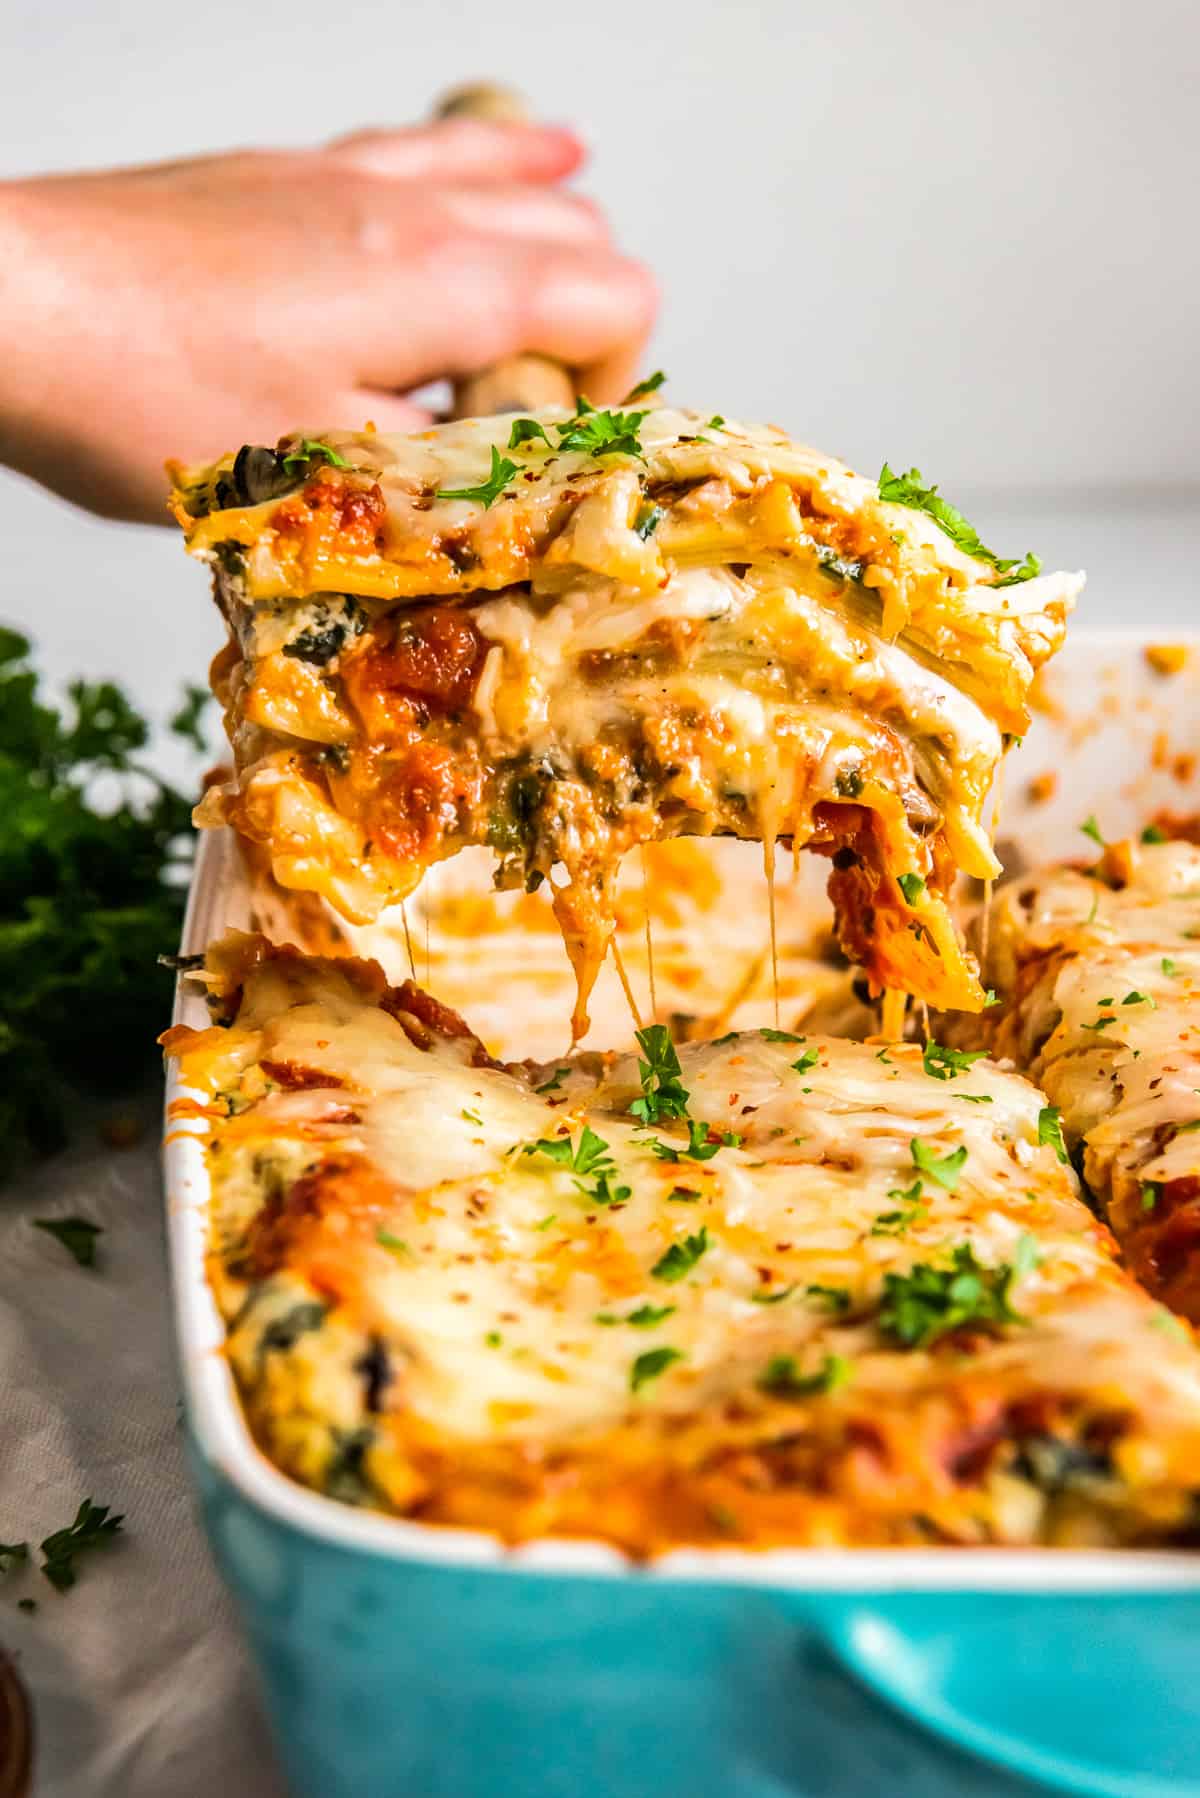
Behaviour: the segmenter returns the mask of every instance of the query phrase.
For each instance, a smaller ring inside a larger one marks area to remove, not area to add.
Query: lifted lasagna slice
[[[960,1035],[1012,1060],[1043,1088],[1060,1118],[1063,1135],[1135,1272],[1151,1290],[1193,1321],[1200,1321],[1200,849],[1181,841],[1108,844],[1094,868],[1051,867],[1000,889],[992,912],[987,976],[1004,996],[1004,1004],[965,1024]]]
[[[916,474],[870,481],[778,432],[677,411],[601,413],[472,419],[405,438],[339,433],[242,451],[211,469],[181,472],[174,503],[191,551],[210,562],[231,639],[213,669],[237,763],[233,780],[208,794],[198,821],[226,822],[264,846],[283,885],[322,893],[344,916],[364,922],[412,891],[429,865],[471,843],[492,847],[503,887],[548,881],[578,982],[575,1037],[586,1027],[586,1000],[611,938],[617,867],[631,845],[672,836],[724,834],[812,847],[833,858],[831,886],[843,944],[877,984],[970,1010],[983,996],[945,905],[956,870],[987,879],[999,870],[981,814],[1003,747],[1025,729],[1029,681],[1058,644],[1081,579],[999,561]]]
[[[461,1022],[414,987],[389,988],[373,963],[308,960],[254,938],[231,938],[209,955],[212,1008],[227,1027],[169,1033],[189,1091],[177,1112],[204,1120],[212,1182],[212,1280],[229,1328],[229,1353],[256,1439],[285,1472],[331,1495],[437,1523],[487,1528],[512,1541],[551,1534],[601,1536],[638,1555],[682,1544],[1146,1543],[1190,1539],[1200,1478],[1200,1358],[1187,1331],[1134,1285],[1043,1129],[1044,1099],[1029,1083],[974,1056],[757,1030],[676,1050],[661,1026],[643,1032],[638,1056],[582,1057],[547,1070],[495,1064]]]

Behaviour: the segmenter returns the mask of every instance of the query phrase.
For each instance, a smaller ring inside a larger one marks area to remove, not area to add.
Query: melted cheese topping
[[[232,1329],[231,1351],[256,1430],[285,1467],[328,1488],[344,1475],[347,1437],[360,1443],[355,1470],[371,1499],[454,1521],[467,1515],[514,1535],[577,1527],[637,1544],[718,1533],[696,1510],[733,1482],[751,1539],[918,1540],[924,1527],[958,1540],[1059,1539],[1061,1518],[1024,1439],[1080,1445],[1107,1431],[1086,1504],[1073,1484],[1068,1531],[1140,1539],[1173,1528],[1200,1473],[1200,1359],[1116,1265],[1110,1240],[1079,1200],[1075,1177],[1041,1138],[1042,1096],[1022,1079],[982,1062],[946,1081],[926,1073],[920,1050],[756,1031],[680,1051],[681,1077],[703,1158],[692,1156],[686,1120],[643,1121],[630,1110],[643,1091],[636,1058],[585,1059],[557,1078],[481,1064],[472,1038],[424,1030],[365,965],[306,962],[253,945],[218,956],[221,982],[244,992],[234,1027],[175,1038],[188,1084],[211,1097],[215,1281]],[[968,1249],[983,1280],[1002,1279],[1009,1319],[908,1346],[886,1318],[891,1282],[948,1266]],[[780,1473],[775,1440],[809,1441],[812,1470]],[[869,1431],[882,1480],[869,1479],[849,1446]],[[946,1474],[973,1442],[981,1472]]]
[[[1092,872],[1053,867],[1001,890],[995,903],[989,972],[1010,1002],[996,1018],[984,1019],[986,1040],[1018,1061],[1060,1110],[1068,1142],[1082,1151],[1085,1176],[1141,1277],[1187,1315],[1200,1319],[1200,932],[1200,849],[1185,843],[1111,845]]]

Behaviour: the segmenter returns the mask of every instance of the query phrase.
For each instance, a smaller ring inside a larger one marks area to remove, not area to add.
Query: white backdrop
[[[214,0],[183,9],[152,0],[22,5],[0,6],[0,171],[11,173],[176,155],[246,142],[306,142],[359,125],[417,117],[447,84],[485,74],[520,84],[540,113],[576,122],[596,148],[583,183],[608,207],[626,244],[657,267],[667,297],[654,353],[681,400],[734,415],[769,417],[873,472],[881,460],[920,464],[1006,550],[1090,567],[1090,619],[1114,623],[1136,582],[1138,613],[1165,630],[1195,615],[1200,364],[1195,321],[1200,280],[1200,8],[1191,0],[914,0],[812,5],[809,0],[607,0],[588,6],[448,0],[418,6],[350,0]],[[0,476],[0,529],[6,546],[0,618],[35,622],[54,671],[118,666],[117,641],[146,700],[202,661],[215,640],[199,575],[148,533],[68,519],[17,481]],[[63,552],[50,572],[40,551],[49,516]],[[1030,495],[1050,485],[1050,509]]]

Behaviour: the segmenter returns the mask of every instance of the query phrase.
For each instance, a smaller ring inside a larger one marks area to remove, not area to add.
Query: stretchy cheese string
[[[430,985],[432,963],[431,952],[431,919],[432,901],[429,888],[432,884],[433,871],[431,867],[427,873],[425,879],[426,890],[424,900],[425,971],[425,982],[427,989]]]
[[[908,996],[907,992],[901,989],[886,989],[883,996],[880,1018],[880,1033],[887,1041],[898,1041],[903,1038]]]
[[[650,886],[645,843],[639,845],[640,851],[645,936],[650,1002],[650,1016],[652,1021],[657,1019],[658,1015],[650,906]]]
[[[984,882],[984,894],[979,933],[980,959],[981,973],[986,973],[990,930],[990,919],[995,881],[990,875]],[[993,852],[999,825],[1002,801],[1004,762],[998,766],[994,779],[990,842]]]
[[[643,1026],[641,1018],[623,960],[615,933],[610,941],[614,963],[625,997],[635,1024],[636,1029],[641,1030]]]
[[[767,888],[769,909],[769,928],[774,1026],[778,1029],[780,1024],[780,1014],[777,947],[775,874],[775,855],[776,833],[773,823],[770,830],[765,830],[763,835],[764,867]]]
[[[416,968],[411,935],[407,911],[406,902],[402,901],[400,906],[407,957],[411,978],[416,984]]]

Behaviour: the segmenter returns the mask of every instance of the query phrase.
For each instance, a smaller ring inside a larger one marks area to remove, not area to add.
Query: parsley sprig
[[[450,500],[459,499],[473,501],[481,504],[488,510],[519,471],[518,464],[507,458],[502,458],[494,444],[491,448],[491,466],[488,478],[478,486],[454,490],[436,490],[435,498]]]
[[[1014,1282],[1030,1263],[1018,1244],[1018,1261],[989,1267],[979,1261],[970,1243],[956,1245],[946,1266],[918,1262],[907,1274],[886,1273],[877,1324],[883,1333],[905,1348],[923,1348],[964,1327],[994,1331],[1006,1324],[1025,1321],[1010,1302]]]
[[[77,1087],[109,1094],[127,1088],[154,1061],[153,1040],[169,1014],[173,976],[156,962],[179,943],[191,836],[191,797],[169,786],[138,758],[150,739],[149,725],[111,681],[74,681],[61,711],[43,702],[27,639],[0,626],[0,992],[0,1176],[30,1153],[46,1153],[63,1142],[70,1091]],[[199,726],[199,700],[188,699],[172,727],[193,743]]]
[[[351,465],[339,452],[321,440],[302,438],[297,448],[283,458],[284,472],[289,475],[299,474],[313,461],[322,461],[335,468],[346,468]]]
[[[811,1373],[802,1373],[793,1355],[781,1354],[772,1357],[757,1383],[760,1390],[779,1398],[794,1400],[832,1392],[844,1386],[851,1378],[851,1363],[839,1354],[827,1354],[820,1367]]]
[[[968,1071],[976,1061],[985,1058],[985,1052],[966,1052],[943,1046],[931,1040],[926,1042],[922,1057],[924,1072],[931,1077],[945,1081],[951,1080]]]
[[[932,1149],[919,1138],[913,1138],[910,1143],[910,1150],[914,1166],[922,1173],[950,1192],[955,1191],[962,1168],[968,1157],[967,1147],[962,1145],[939,1158]]]
[[[507,448],[516,449],[529,442],[541,442],[551,449],[580,452],[597,458],[615,455],[627,455],[645,461],[644,451],[638,435],[641,426],[650,413],[646,410],[628,412],[596,408],[583,396],[579,396],[574,415],[563,423],[550,426],[557,436],[556,444],[539,420],[527,417],[518,418],[512,423]],[[653,390],[659,383],[652,377],[631,398]],[[437,497],[476,497],[471,492]],[[518,471],[515,464],[508,464],[510,472],[506,480]]]
[[[693,1269],[710,1246],[707,1229],[702,1225],[699,1230],[673,1242],[650,1270],[653,1278],[668,1283],[678,1283]]]
[[[40,1544],[43,1559],[41,1569],[46,1578],[62,1593],[75,1585],[77,1578],[75,1563],[78,1555],[108,1544],[122,1530],[123,1514],[112,1514],[108,1506],[94,1504],[91,1499],[84,1499],[72,1524],[48,1536]]]
[[[700,1120],[686,1119],[689,1138],[688,1146],[681,1148],[658,1139],[650,1139],[649,1146],[654,1156],[669,1163],[677,1163],[684,1159],[706,1162],[714,1158],[722,1147],[739,1147],[742,1139],[739,1133],[731,1131],[714,1133],[709,1125]]]
[[[646,1384],[660,1375],[669,1367],[684,1358],[682,1351],[669,1346],[665,1346],[646,1351],[637,1357],[632,1366],[630,1374],[631,1391],[636,1393]]]
[[[96,1238],[103,1233],[103,1228],[79,1216],[72,1216],[62,1219],[32,1219],[34,1226],[55,1238],[73,1257],[81,1267],[94,1268],[96,1261]]]
[[[1041,573],[1040,560],[1030,552],[1023,559],[1001,558],[983,544],[977,532],[961,512],[940,495],[936,486],[926,486],[920,470],[913,468],[906,473],[896,474],[885,461],[879,477],[879,498],[884,501],[922,511],[933,518],[956,545],[966,554],[991,565],[1004,577],[994,585],[1007,586],[1021,583]]]
[[[630,1112],[646,1124],[657,1123],[663,1119],[686,1118],[690,1094],[682,1085],[682,1071],[677,1051],[666,1026],[655,1024],[636,1031],[636,1041],[643,1054],[637,1064],[643,1094],[630,1105]]]
[[[1056,1106],[1048,1105],[1041,1108],[1038,1115],[1037,1132],[1037,1139],[1039,1146],[1048,1144],[1052,1147],[1059,1162],[1065,1165],[1069,1159],[1063,1134],[1060,1111]]]
[[[526,1155],[541,1154],[550,1160],[571,1170],[576,1175],[575,1186],[591,1203],[606,1207],[625,1203],[632,1194],[629,1185],[614,1184],[618,1170],[612,1158],[609,1144],[585,1124],[577,1144],[568,1136],[552,1139],[542,1139],[524,1146],[522,1153]]]

